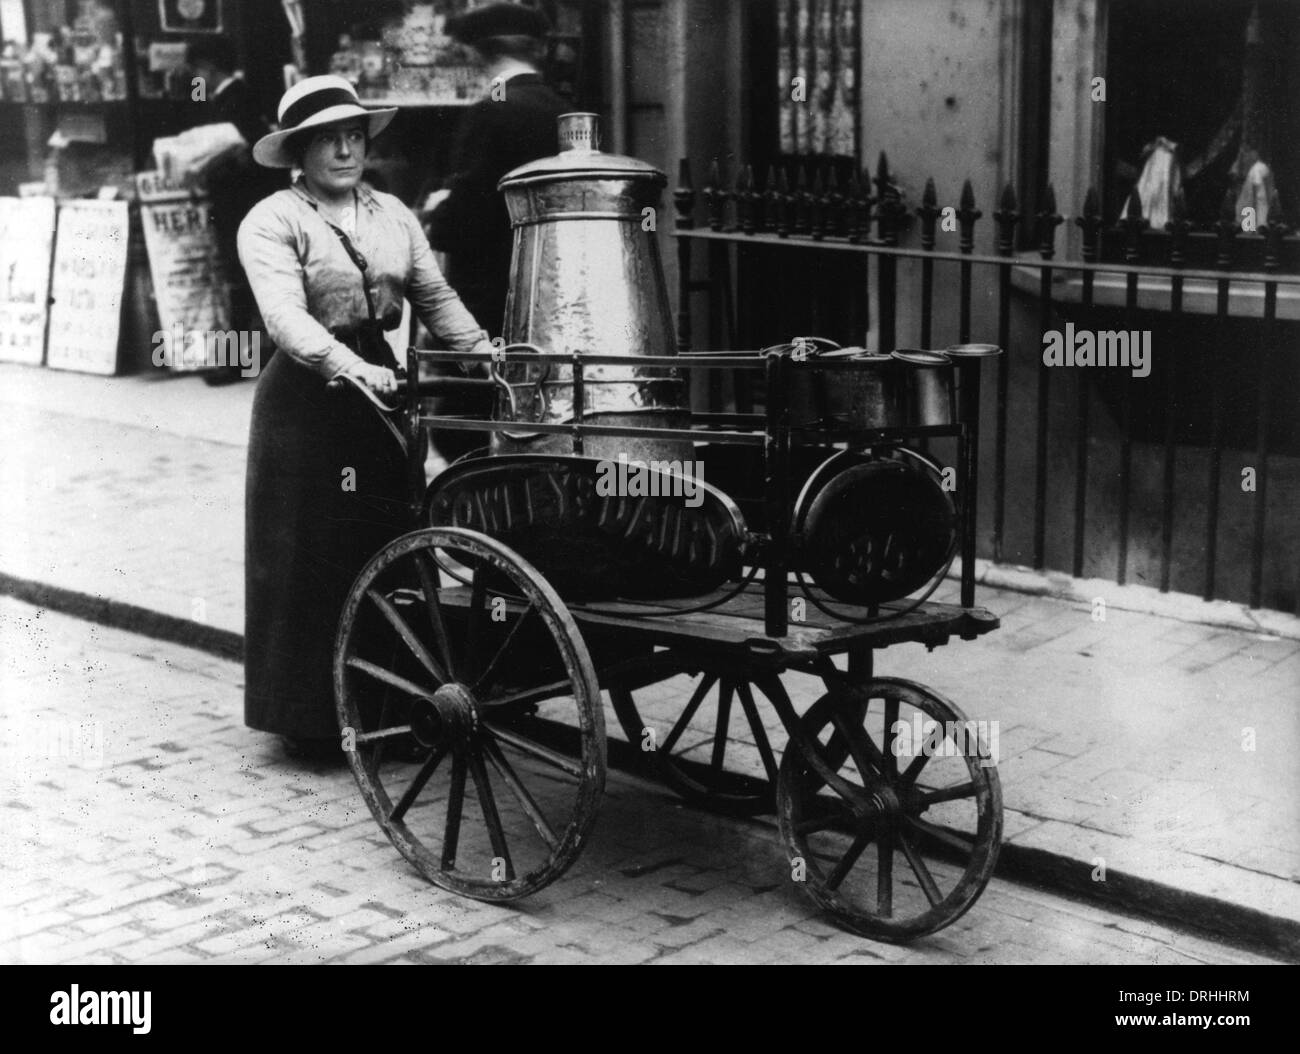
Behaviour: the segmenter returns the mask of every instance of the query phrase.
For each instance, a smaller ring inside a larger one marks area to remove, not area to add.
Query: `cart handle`
[[[408,447],[406,439],[393,420],[393,416],[401,410],[401,405],[389,405],[367,386],[352,376],[342,373],[328,381],[326,387],[329,392],[340,392],[351,388],[362,395],[378,413],[380,420],[399,445],[404,455],[408,453]],[[410,382],[406,372],[399,368],[394,371],[399,383]]]

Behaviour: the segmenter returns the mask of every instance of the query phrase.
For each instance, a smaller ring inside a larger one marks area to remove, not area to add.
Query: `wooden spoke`
[[[911,762],[899,778],[899,786],[909,786],[913,784],[930,759],[930,754],[921,751]]]
[[[904,821],[917,830],[953,848],[966,855],[971,854],[975,847],[971,842],[943,828],[930,823],[914,816],[907,816]]]
[[[349,656],[346,660],[347,666],[365,673],[385,684],[397,689],[407,695],[422,698],[431,698],[435,689],[419,685],[399,675],[368,661],[355,656]]]
[[[489,835],[494,855],[503,859],[505,866],[505,879],[509,881],[515,878],[513,865],[495,799],[481,755],[472,752],[469,757],[469,763],[478,795],[481,810],[489,831]]]
[[[875,836],[874,829],[865,829],[857,834],[849,848],[825,880],[827,888],[833,890],[837,889]]]
[[[848,716],[837,710],[832,715],[832,722],[842,740],[847,743],[849,752],[853,758],[864,784],[871,779],[872,775],[881,771],[878,766],[873,766],[871,753],[863,740],[869,741],[869,737],[860,724],[854,724]]]
[[[820,743],[816,733],[802,727],[789,696],[779,679],[773,677],[765,690],[791,733],[792,743],[797,749],[793,751],[787,746],[784,758],[798,758],[799,764],[805,767],[844,798],[851,799],[862,790],[837,774],[843,758],[828,758],[826,754],[827,747]]]
[[[892,915],[893,885],[892,879],[893,859],[893,832],[885,831],[882,835],[878,844],[877,907],[877,913],[887,918]]]
[[[749,683],[742,680],[737,685],[737,691],[748,722],[755,739],[755,743],[763,763],[764,769],[770,781],[774,784],[777,778],[778,768],[775,756],[756,705]]]
[[[535,607],[530,605],[511,629],[500,647],[490,660],[483,672],[471,688],[476,694],[483,687],[491,683],[491,678],[501,660],[515,640],[525,622],[535,613]]]
[[[890,695],[885,698],[884,717],[884,730],[883,771],[887,779],[894,783],[898,775],[897,758],[894,752],[895,732],[895,726],[898,721],[899,711],[899,700],[895,695]]]
[[[442,666],[416,636],[400,613],[396,609],[386,596],[374,589],[367,590],[367,596],[397,633],[401,640],[420,663],[435,679],[439,685],[447,682],[449,678]]]
[[[467,620],[465,656],[461,673],[467,680],[480,665],[478,651],[487,616],[487,573],[483,566],[476,566],[473,572],[471,597]]]
[[[725,754],[730,721],[731,706],[733,691],[733,682],[724,677],[720,686],[717,716],[711,761],[711,766],[715,772],[721,772]]]
[[[430,755],[424,762],[421,768],[404,792],[389,814],[389,822],[400,822],[447,753],[447,747],[441,747]]]
[[[833,855],[810,850],[807,854],[807,856],[827,864],[832,865],[838,863],[838,858]]]
[[[672,748],[688,726],[710,689],[717,680],[715,675],[705,675],[672,729],[658,749],[664,753],[670,753]]]
[[[494,725],[487,727],[491,735],[500,741],[551,766],[579,779],[583,778],[583,770],[578,763],[512,732]]]
[[[391,707],[391,693],[385,691],[378,723],[378,731],[382,734],[374,751],[373,764],[377,767],[382,764],[385,745],[385,740],[392,737],[383,734],[388,731],[389,711]]]
[[[484,750],[489,761],[499,774],[537,830],[549,849],[553,851],[559,846],[559,839],[538,804],[524,785],[494,740],[489,737],[484,738]]]
[[[359,733],[355,736],[355,743],[366,743],[380,741],[402,735],[409,734],[411,730],[411,726],[407,724],[379,729],[373,732]]]
[[[936,906],[942,901],[943,897],[925,862],[906,833],[899,831],[897,835],[899,843],[908,862],[931,906]]]
[[[572,682],[566,678],[543,685],[522,689],[494,698],[482,700],[480,704],[484,709],[493,709],[545,701],[572,689]]]
[[[427,552],[417,551],[413,555],[433,633],[448,670],[454,678],[456,672],[456,664],[439,597],[439,571]]]
[[[968,781],[963,783],[938,790],[920,793],[917,797],[919,811],[923,811],[931,805],[976,796],[977,788],[974,782]]]
[[[802,835],[833,829],[846,834],[855,830],[859,823],[852,811],[839,799],[823,798],[814,799],[822,811],[820,815],[803,819],[794,825],[794,830]]]
[[[441,866],[444,871],[451,871],[455,869],[463,806],[467,769],[463,754],[454,754],[450,790],[447,807],[447,815],[444,831]]]

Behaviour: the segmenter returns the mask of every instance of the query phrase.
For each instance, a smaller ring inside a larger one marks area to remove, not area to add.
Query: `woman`
[[[371,138],[389,124],[396,109],[365,111],[348,81],[338,76],[307,77],[287,91],[279,104],[279,130],[257,140],[253,158],[269,168],[301,168],[301,179],[257,204],[239,227],[238,252],[269,333],[278,349],[260,378],[253,407],[246,494],[246,725],[283,736],[291,755],[315,757],[337,754],[339,741],[332,688],[332,649],[338,618],[350,584],[366,561],[386,542],[414,527],[407,510],[403,459],[399,448],[358,392],[328,390],[328,381],[345,374],[382,398],[396,392],[395,362],[381,333],[400,324],[403,296],[453,351],[491,351],[486,335],[444,280],[415,216],[395,197],[374,191],[360,181]]]

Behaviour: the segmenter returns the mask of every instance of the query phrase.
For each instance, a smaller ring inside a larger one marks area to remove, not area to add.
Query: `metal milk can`
[[[665,174],[639,160],[599,150],[597,114],[575,113],[559,117],[560,153],[518,167],[500,180],[513,229],[512,263],[503,334],[507,343],[529,343],[550,354],[675,355],[672,319],[656,234],[648,220],[659,215]],[[619,364],[584,368],[584,422],[649,427],[689,428],[689,404],[686,383],[669,369]],[[494,419],[515,422],[515,426],[493,433],[492,453],[569,453],[573,448],[569,436],[529,433],[527,422],[570,423],[575,413],[571,364],[507,362],[498,371],[509,388],[509,399],[499,393]],[[584,454],[613,460],[623,453],[631,460],[684,460],[693,457],[691,442],[586,436]]]

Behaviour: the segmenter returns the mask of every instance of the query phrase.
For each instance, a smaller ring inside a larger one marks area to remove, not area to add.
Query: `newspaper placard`
[[[189,190],[156,171],[140,173],[136,176],[142,223],[159,316],[163,346],[154,361],[161,361],[175,371],[194,371],[214,364],[207,359],[211,344],[205,335],[227,331],[231,312],[228,286],[211,223],[210,203],[205,195]],[[173,346],[179,334],[181,346]]]
[[[53,368],[108,375],[116,372],[121,313],[128,252],[129,220],[126,201],[74,200],[59,207],[52,282],[52,295],[46,363]]]
[[[0,360],[37,365],[43,362],[49,306],[50,269],[54,238],[56,208],[54,199],[49,197],[21,198],[0,197]]]

